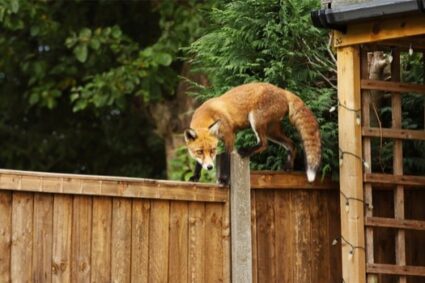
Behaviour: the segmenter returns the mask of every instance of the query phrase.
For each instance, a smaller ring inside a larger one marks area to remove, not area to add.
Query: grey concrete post
[[[249,158],[241,159],[239,155],[235,153],[231,153],[230,180],[230,206],[231,228],[231,274],[233,283],[248,283],[252,282],[252,253],[251,230],[251,204],[250,179]]]

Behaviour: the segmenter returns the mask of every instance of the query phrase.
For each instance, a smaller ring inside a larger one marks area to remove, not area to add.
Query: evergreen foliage
[[[310,18],[310,11],[319,7],[320,2],[316,0],[298,1],[293,0],[281,1],[255,0],[232,1],[213,10],[210,14],[211,23],[205,35],[191,45],[188,53],[193,57],[193,61],[200,70],[207,73],[211,87],[202,89],[197,96],[202,100],[222,94],[230,88],[245,83],[255,81],[269,82],[289,90],[299,95],[315,114],[320,124],[323,144],[323,158],[322,167],[324,172],[336,168],[338,159],[336,117],[330,114],[328,110],[335,102],[335,68],[333,59],[328,47],[328,37],[326,33],[313,27]],[[286,156],[285,151],[279,146],[271,145],[267,151],[252,158],[251,165],[253,169],[280,169]],[[250,131],[246,131],[238,137],[237,145],[251,145],[256,142],[254,137]],[[295,140],[296,144],[300,144],[298,135],[292,126],[286,121],[284,125],[285,131]],[[297,169],[304,169],[302,150],[296,162]]]

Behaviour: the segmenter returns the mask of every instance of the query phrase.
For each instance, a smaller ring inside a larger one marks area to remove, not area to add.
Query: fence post
[[[231,230],[231,275],[233,283],[248,283],[252,282],[252,253],[251,230],[251,194],[250,181],[249,158],[242,159],[237,153],[231,153],[230,180],[230,208]]]

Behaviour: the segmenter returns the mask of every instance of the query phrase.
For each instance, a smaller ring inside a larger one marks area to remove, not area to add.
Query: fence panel
[[[192,282],[230,282],[229,274],[228,199],[228,189],[214,185],[210,185],[125,178],[72,175],[0,170],[0,282]]]
[[[341,254],[339,244],[333,246],[332,241],[340,235],[339,194],[337,184],[327,180],[323,182],[318,181],[313,184],[307,183],[304,174],[292,173],[253,172],[251,176],[252,192],[252,205],[253,261],[254,282],[285,282],[289,283],[328,282],[341,282]]]

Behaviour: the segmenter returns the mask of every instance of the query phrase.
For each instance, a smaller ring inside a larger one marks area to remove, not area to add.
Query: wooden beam
[[[333,181],[329,178],[324,178],[323,181],[318,178],[312,183],[309,183],[307,180],[304,172],[290,172],[268,171],[252,171],[251,174],[251,189],[301,189],[322,190],[326,190],[330,189],[333,190],[338,189],[338,183]]]
[[[368,183],[388,185],[402,185],[412,187],[421,187],[425,188],[425,177],[421,176],[398,175],[385,174],[377,173],[373,173],[371,174],[365,174],[364,179],[364,181]]]
[[[363,128],[362,129],[362,135],[366,137],[374,137],[391,138],[395,139],[418,140],[425,140],[425,131],[423,130],[415,130],[397,129],[381,128],[383,129],[377,128],[371,128],[365,127]]]
[[[339,47],[370,43],[379,41],[404,37],[412,36],[425,34],[425,18],[422,14],[417,16],[402,17],[396,18],[392,17],[368,22],[364,22],[348,25],[346,33],[343,33],[338,31],[334,31],[334,46]]]
[[[371,264],[375,262],[374,249],[374,233],[373,228],[367,226],[365,230],[366,254],[366,263]],[[369,90],[365,95],[362,95],[362,117],[363,127],[370,127],[370,114],[371,94]],[[371,166],[365,169],[367,173],[371,173],[372,162],[371,149],[371,139],[367,137],[363,137],[363,157],[365,161]],[[361,78],[366,79],[370,77],[370,72],[368,58],[368,53],[363,47],[361,50]],[[365,183],[364,186],[364,198],[365,202],[369,204],[373,204],[373,200],[372,185]],[[366,278],[368,283],[374,283],[378,282],[377,276],[373,274],[367,274]],[[366,217],[373,217],[373,210],[369,209],[366,209],[365,212]]]
[[[425,94],[425,85],[406,83],[398,82],[384,81],[365,79],[361,80],[361,89],[378,90],[392,92],[407,92],[412,93]]]
[[[406,266],[406,250],[405,231],[400,229],[396,231],[395,253],[396,259],[396,264],[402,266]],[[391,98],[392,110],[392,128],[399,130],[402,126],[402,107],[401,96],[399,92],[393,93]],[[405,219],[405,207],[404,188],[402,184],[398,184],[394,192],[394,217],[397,219]],[[401,140],[397,139],[394,141],[393,156],[393,175],[403,175],[403,144]],[[393,59],[391,66],[391,80],[394,82],[400,82],[400,50],[394,49],[392,53]],[[400,276],[398,280],[399,283],[406,283],[408,279],[404,276]]]
[[[252,251],[251,228],[251,199],[249,158],[242,159],[237,153],[231,153],[230,188],[230,208],[231,230],[231,273],[232,282],[242,283],[245,282],[253,282],[252,271]]]
[[[367,267],[367,273],[384,274],[394,275],[409,276],[425,276],[425,267],[419,266],[402,266],[387,264],[368,264]]]
[[[49,173],[6,170],[0,170],[0,190],[11,190],[65,194],[88,195],[97,195],[121,197],[179,200],[208,202],[226,202],[228,199],[226,187],[210,184],[204,184],[184,182],[163,181],[155,180],[133,178],[97,176]]]
[[[425,221],[414,220],[398,219],[391,218],[375,217],[366,217],[365,221],[365,225],[367,226],[374,227],[380,227],[393,228],[411,230],[425,230]]]
[[[352,153],[350,155],[346,154],[340,167],[340,190],[347,196],[354,198],[363,199],[363,183],[362,179],[363,175],[362,160],[355,156],[362,156],[361,127],[357,123],[355,113],[339,106],[338,113],[339,145],[341,150]],[[360,56],[359,47],[350,47],[337,48],[337,54],[338,60],[337,64],[338,82],[338,98],[341,103],[352,109],[359,109],[361,105],[360,100]],[[350,204],[350,211],[345,211],[345,199],[340,197],[341,229],[341,235],[349,242],[355,246],[365,247],[364,218],[364,207],[362,202],[354,202]],[[342,245],[342,264],[343,278],[346,283],[364,283],[366,279],[365,254],[361,249],[354,253],[352,258],[348,256],[351,250],[349,245]]]

